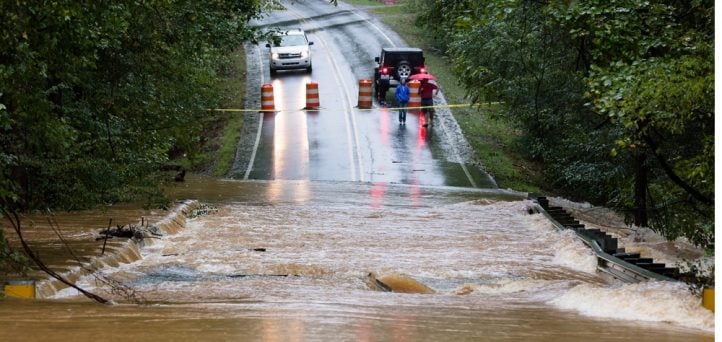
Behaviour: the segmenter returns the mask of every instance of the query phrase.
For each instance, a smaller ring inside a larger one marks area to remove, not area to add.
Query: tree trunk
[[[648,175],[649,170],[646,161],[646,154],[639,152],[634,155],[634,171],[635,175],[634,196],[634,224],[638,226],[648,226],[647,207],[647,197]]]

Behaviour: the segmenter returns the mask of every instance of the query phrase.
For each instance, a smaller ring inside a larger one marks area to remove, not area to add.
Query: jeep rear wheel
[[[376,97],[379,102],[381,102],[385,101],[387,90],[388,92],[388,86],[384,85],[379,82],[375,82],[374,85],[374,89]]]
[[[401,61],[396,68],[397,73],[400,79],[401,78],[407,78],[411,75],[412,71],[412,69],[410,65],[407,61]]]

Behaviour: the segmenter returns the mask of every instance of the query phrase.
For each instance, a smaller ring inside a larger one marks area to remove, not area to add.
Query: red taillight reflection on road
[[[387,185],[384,181],[373,184],[371,191],[371,204],[370,202],[371,207],[376,208],[380,207],[383,203],[384,198],[387,190]]]
[[[380,125],[379,124],[380,131],[380,139],[384,147],[390,145],[390,141],[389,141],[392,118],[391,115],[392,115],[388,108],[384,107],[379,108],[380,113],[379,117]]]
[[[420,122],[419,132],[417,136],[417,146],[418,148],[422,148],[426,143],[427,137],[427,127],[423,126],[427,123],[424,115],[422,112],[419,117],[419,124]]]

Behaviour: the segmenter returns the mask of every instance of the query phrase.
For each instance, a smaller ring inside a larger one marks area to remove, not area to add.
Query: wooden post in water
[[[105,255],[104,254],[105,249],[109,234],[109,232],[112,222],[112,217],[109,221],[108,228],[107,226],[106,232],[102,249],[101,255]]]

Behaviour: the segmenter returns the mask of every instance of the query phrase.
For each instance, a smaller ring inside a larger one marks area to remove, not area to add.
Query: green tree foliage
[[[544,162],[547,179],[569,196],[615,207],[628,214],[632,223],[649,226],[670,238],[685,236],[698,245],[712,248],[714,235],[713,197],[714,193],[713,36],[713,1],[521,1],[501,0],[480,2],[470,1],[413,0],[422,25],[439,41],[446,42],[457,73],[473,101],[502,100],[508,108],[501,116],[524,133],[521,142],[531,158]]]
[[[452,35],[459,28],[467,28],[468,24],[472,17],[473,9],[479,6],[478,1],[472,0],[409,0],[407,5],[414,9],[423,9],[418,11],[415,20],[416,25],[426,30],[429,34],[429,38],[434,44],[434,46],[443,51],[447,51],[450,42],[447,38]]]
[[[22,275],[26,273],[29,262],[24,254],[10,247],[5,241],[4,231],[0,229],[0,274],[18,274]]]
[[[607,200],[603,188],[621,171],[615,164],[609,162],[608,153],[616,136],[614,132],[594,130],[604,119],[584,107],[584,74],[586,69],[568,32],[551,21],[545,5],[537,2],[497,1],[474,5],[464,12],[465,16],[456,19],[450,46],[455,69],[473,101],[479,102],[485,99],[503,101],[509,109],[496,114],[525,133],[520,141],[529,157],[546,163],[546,176],[559,188],[575,189],[568,196],[601,202]],[[589,179],[600,180],[593,183]]]
[[[0,156],[0,206],[10,211],[43,208],[77,209],[101,203],[125,200],[142,195],[149,201],[155,197],[159,166],[166,162],[170,151],[179,149],[192,153],[197,144],[199,124],[197,116],[218,103],[218,72],[224,68],[228,52],[258,34],[247,25],[271,0],[142,1],[76,0],[42,1],[9,0],[0,2]]]
[[[588,79],[588,94],[593,110],[610,119],[610,124],[623,132],[611,154],[633,159],[630,171],[635,182],[613,199],[618,206],[631,209],[635,223],[649,226],[670,238],[686,236],[696,243],[707,246],[713,246],[714,150],[714,68],[713,26],[714,6],[713,1],[615,1],[589,1],[582,4],[574,2],[561,8],[565,26],[569,28],[575,39],[588,45],[592,63]]]

